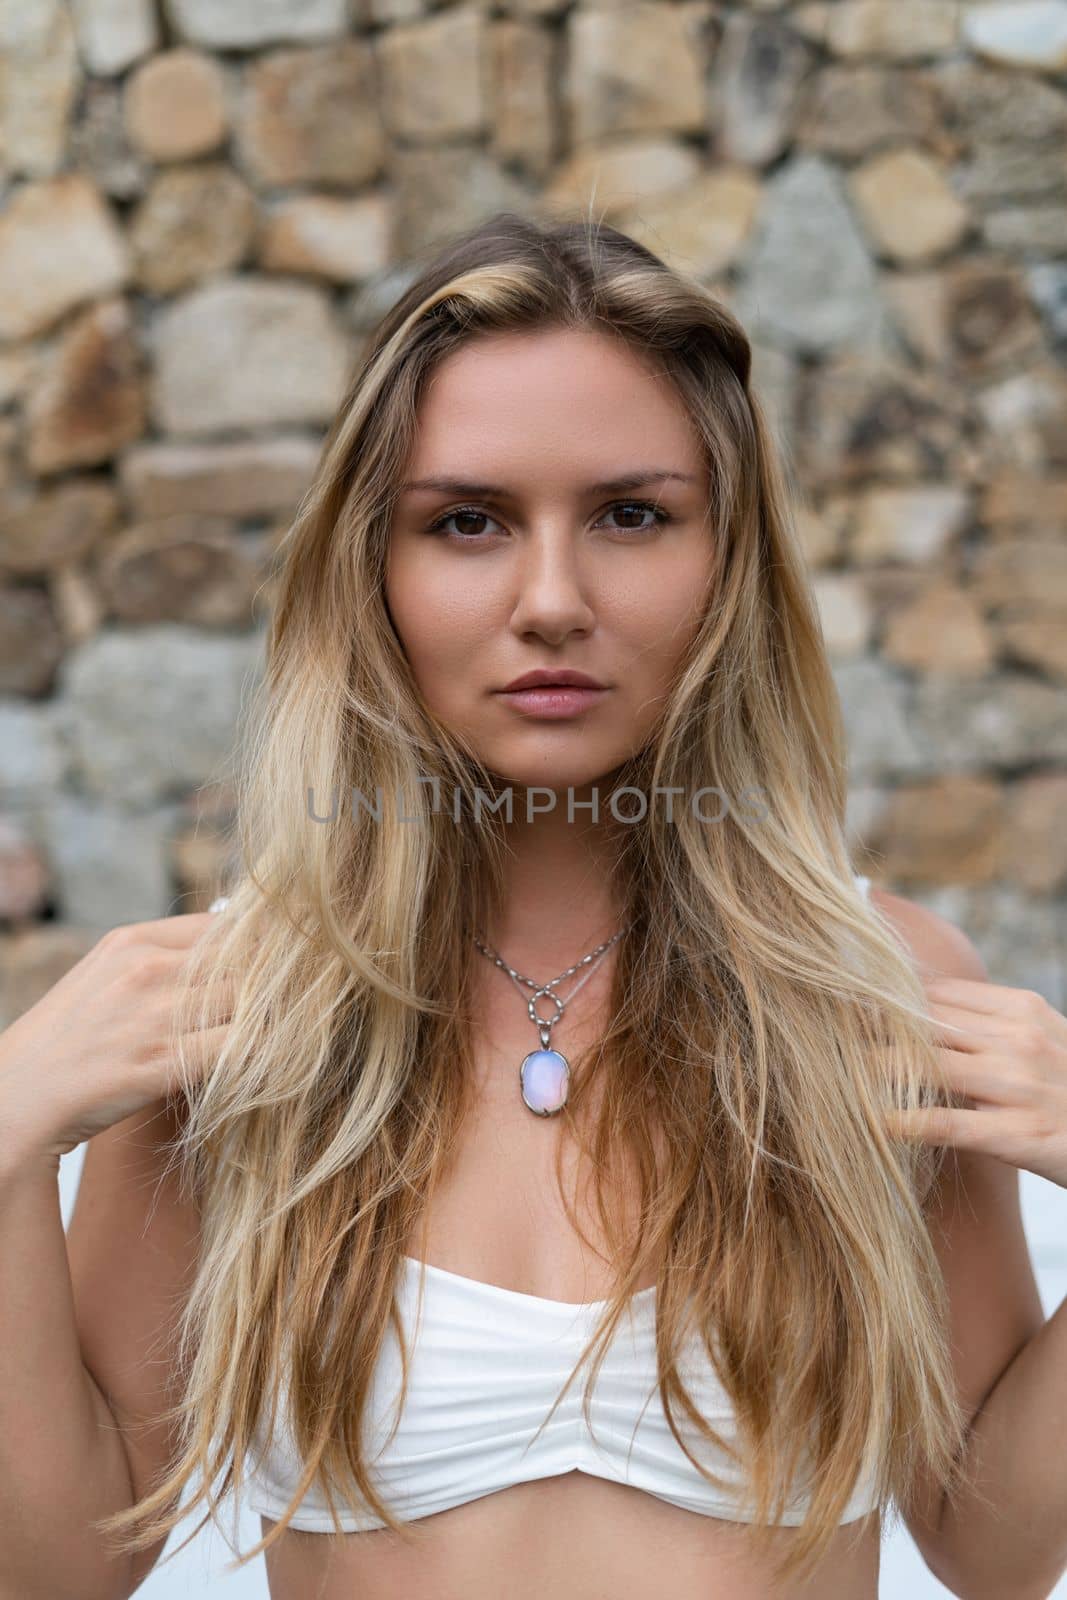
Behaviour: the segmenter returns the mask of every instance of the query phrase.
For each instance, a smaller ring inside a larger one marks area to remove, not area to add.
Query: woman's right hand
[[[211,911],[121,925],[109,931],[35,1003],[0,1034],[0,1157],[6,1164],[45,1154],[55,1162],[91,1137],[154,1101],[169,1096],[180,1087],[170,1045],[170,1031],[180,972],[192,946],[206,929]],[[200,1076],[217,1059],[229,1029],[234,997],[233,979],[214,979],[222,1022],[183,1036],[190,1069]]]

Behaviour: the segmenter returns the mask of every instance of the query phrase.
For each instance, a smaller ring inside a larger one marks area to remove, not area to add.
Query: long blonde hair
[[[677,1406],[710,1442],[731,1449],[693,1405],[675,1359],[695,1331],[732,1399],[756,1512],[748,1531],[762,1551],[802,1465],[811,1467],[812,1501],[779,1569],[782,1576],[813,1570],[863,1469],[871,1470],[882,1510],[901,1505],[924,1467],[948,1490],[960,1480],[965,1423],[953,1389],[945,1291],[921,1207],[945,1152],[886,1135],[885,1108],[947,1102],[920,981],[903,945],[855,887],[845,838],[846,762],[839,704],[773,438],[750,381],[751,346],[740,324],[709,292],[603,221],[499,214],[442,244],[370,336],[283,547],[264,672],[241,735],[231,903],[193,950],[172,1037],[187,1106],[171,1155],[203,1219],[196,1275],[173,1334],[181,1386],[174,1467],[133,1508],[97,1523],[131,1549],[150,1543],[189,1512],[176,1501],[191,1478],[207,1508],[191,1539],[240,1483],[258,1426],[271,1433],[283,1383],[304,1474],[278,1525],[234,1566],[273,1543],[316,1476],[336,1520],[335,1496],[415,1539],[379,1498],[360,1435],[364,1403],[389,1325],[403,1338],[396,1297],[406,1240],[445,1170],[470,1107],[472,937],[501,898],[501,817],[472,799],[495,791],[493,776],[422,704],[382,596],[393,502],[415,439],[420,393],[439,362],[479,333],[570,328],[610,333],[675,383],[706,448],[712,486],[708,526],[720,549],[717,581],[654,735],[618,776],[618,787],[762,795],[760,817],[735,806],[713,827],[685,806],[624,828],[616,868],[627,911],[602,1041],[574,1062],[567,1132],[592,1158],[599,1218],[616,1267],[616,1289],[582,1358],[597,1352],[585,1399],[632,1290],[653,1269],[662,1403],[677,1441],[709,1480],[676,1429]],[[181,1035],[213,1021],[211,976],[226,970],[241,975],[228,1043],[202,1082],[186,1068]],[[638,1232],[622,1239],[610,1193],[624,1156],[639,1179]],[[433,778],[465,804],[433,811]],[[381,818],[347,815],[352,794]],[[581,1117],[596,1085],[601,1093],[595,1118]]]

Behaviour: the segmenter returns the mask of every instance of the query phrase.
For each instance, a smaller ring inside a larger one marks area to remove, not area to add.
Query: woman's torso
[[[742,1545],[743,1528],[728,1519],[686,1510],[634,1487],[575,1470],[517,1483],[420,1519],[418,1545],[404,1546],[388,1528],[341,1534],[287,1529],[265,1556],[272,1600],[395,1600],[496,1600],[505,1591],[511,1600],[642,1600],[668,1593],[676,1600],[876,1600],[881,1526],[877,1511],[840,1526],[816,1574],[806,1584],[772,1585],[769,1558],[759,1561]],[[420,1228],[406,1243],[407,1253],[449,1273],[541,1299],[576,1304],[606,1299],[613,1287],[584,1162],[580,1174],[573,1147],[564,1142],[561,1169],[566,1192],[600,1258],[580,1240],[564,1210],[554,1175],[555,1150],[563,1119],[534,1117],[518,1097],[517,1064],[531,1047],[530,1021],[506,1004],[507,995],[486,1000],[486,1035],[493,1038],[492,1050],[478,1046],[478,1099],[454,1160]],[[558,1028],[553,1042],[566,1053],[589,1041],[592,1009],[566,1034]],[[789,1526],[775,1529],[773,1551],[796,1535]]]

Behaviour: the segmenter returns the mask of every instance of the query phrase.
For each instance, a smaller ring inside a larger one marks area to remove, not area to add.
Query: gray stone
[[[792,134],[800,90],[814,58],[811,49],[776,17],[751,17],[739,11],[730,16],[716,57],[712,113],[718,107],[718,148],[727,158],[751,165],[765,165],[781,154]]]
[[[887,336],[887,316],[880,297],[877,274],[835,173],[819,157],[804,155],[777,173],[768,185],[755,242],[736,297],[736,310],[752,336],[771,343],[780,342],[802,351],[816,352],[847,344],[856,347],[879,346]]]
[[[67,773],[69,758],[62,734],[61,721],[54,704],[49,701],[31,705],[12,699],[0,700],[0,794],[6,803],[12,796],[39,801],[46,791],[63,783]]]
[[[966,411],[966,396],[928,371],[918,371],[902,363],[850,352],[803,375],[797,407],[798,455],[807,480],[829,483],[871,478],[950,480],[959,470],[958,459]]]
[[[841,701],[851,773],[855,779],[868,781],[890,774],[908,775],[922,771],[925,764],[922,750],[914,735],[908,710],[906,689],[901,677],[881,662],[871,659],[835,663],[834,677]]]
[[[1062,901],[1044,900],[1012,884],[992,885],[967,897],[966,909],[935,903],[930,907],[966,929],[976,944],[995,983],[1036,990],[1061,1012],[1067,1005],[1067,922]]]
[[[973,148],[970,159],[962,163],[954,177],[954,184],[959,195],[964,199],[978,202],[1039,200],[1047,196],[1062,193],[1067,186],[1067,158],[1060,138],[1040,143],[1013,141],[983,141]]]
[[[994,678],[963,679],[953,674],[929,674],[918,683],[911,724],[933,770],[976,771],[991,768],[1010,769],[1036,761],[1067,760],[1067,698],[1061,688],[1039,682],[1021,673],[1002,671]]]
[[[105,630],[71,654],[63,664],[59,705],[76,772],[85,791],[117,808],[139,809],[216,777],[231,753],[242,697],[261,669],[263,640],[259,631],[237,638],[212,636],[181,625],[167,623],[142,628]]]
[[[996,63],[1011,67],[1058,73],[1067,69],[1067,0],[1010,0],[1006,3],[988,3],[969,5],[962,17],[963,38],[971,48]]]
[[[250,48],[278,42],[322,40],[344,34],[348,23],[346,0],[232,0],[165,0],[165,9],[174,28],[183,40],[216,49]]]
[[[91,74],[117,75],[158,46],[159,32],[152,0],[72,0],[73,17],[82,59]]]
[[[41,823],[58,909],[64,919],[102,932],[119,923],[157,919],[172,911],[173,894],[167,858],[167,830],[173,819],[173,809],[133,816],[112,806],[59,791],[43,807]]]
[[[1062,349],[1067,343],[1067,263],[1044,263],[1030,267],[1027,277],[1030,293],[1044,319],[1049,332],[1057,346]]]
[[[348,337],[333,315],[328,294],[306,284],[262,282],[249,277],[216,279],[161,310],[153,332],[156,360],[153,376],[152,413],[161,430],[186,435],[206,435],[228,428],[251,428],[290,423],[329,422],[343,394],[349,365]]]
[[[535,187],[516,178],[478,146],[470,143],[443,144],[436,146],[396,147],[391,158],[391,174],[395,188],[396,209],[393,248],[399,258],[436,249],[443,236],[466,229],[501,209],[524,211],[536,201]]]
[[[69,164],[72,169],[89,175],[103,193],[125,202],[143,193],[148,181],[149,164],[131,147],[125,123],[121,84],[111,80],[90,78],[85,84],[77,121],[72,126],[68,143]]]
[[[984,219],[983,230],[986,241],[996,249],[1011,252],[1023,252],[1030,256],[1051,256],[1067,254],[1067,208],[1061,199],[1054,202],[1024,206],[1008,206],[989,213]]]
[[[410,263],[399,263],[375,274],[352,290],[345,301],[345,314],[353,329],[361,334],[369,332],[407,290],[418,276],[418,267]]]

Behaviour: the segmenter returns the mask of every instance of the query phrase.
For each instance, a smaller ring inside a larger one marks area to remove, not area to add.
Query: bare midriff
[[[271,1600],[494,1600],[756,1600],[877,1600],[881,1520],[877,1511],[839,1527],[811,1577],[775,1586],[773,1566],[797,1531],[789,1525],[774,1529],[766,1555],[752,1552],[743,1524],[686,1510],[635,1488],[577,1470],[504,1488],[408,1524],[417,1537],[409,1544],[388,1528],[338,1534],[287,1528],[265,1555]],[[492,1070],[486,1060],[476,1113],[426,1218],[407,1243],[407,1253],[453,1273],[523,1293],[574,1304],[604,1299],[613,1291],[612,1275],[586,1182],[578,1183],[577,1164],[565,1146],[561,1173],[589,1244],[578,1236],[561,1202],[554,1171],[558,1121],[534,1117],[522,1103],[513,1075],[498,1063],[519,1060],[530,1045],[528,1032],[514,1027],[509,1015],[496,1017]],[[263,1517],[264,1535],[276,1524]],[[639,1288],[656,1280],[650,1270]]]
[[[878,1512],[840,1527],[810,1580],[774,1587],[770,1576],[774,1555],[796,1532],[787,1526],[773,1531],[772,1554],[758,1559],[743,1546],[744,1529],[733,1523],[684,1510],[630,1487],[576,1471],[510,1487],[413,1523],[418,1542],[406,1547],[388,1528],[338,1535],[287,1529],[265,1556],[271,1600],[470,1600],[656,1600],[877,1600],[880,1534]],[[263,1517],[264,1534],[274,1525]]]

